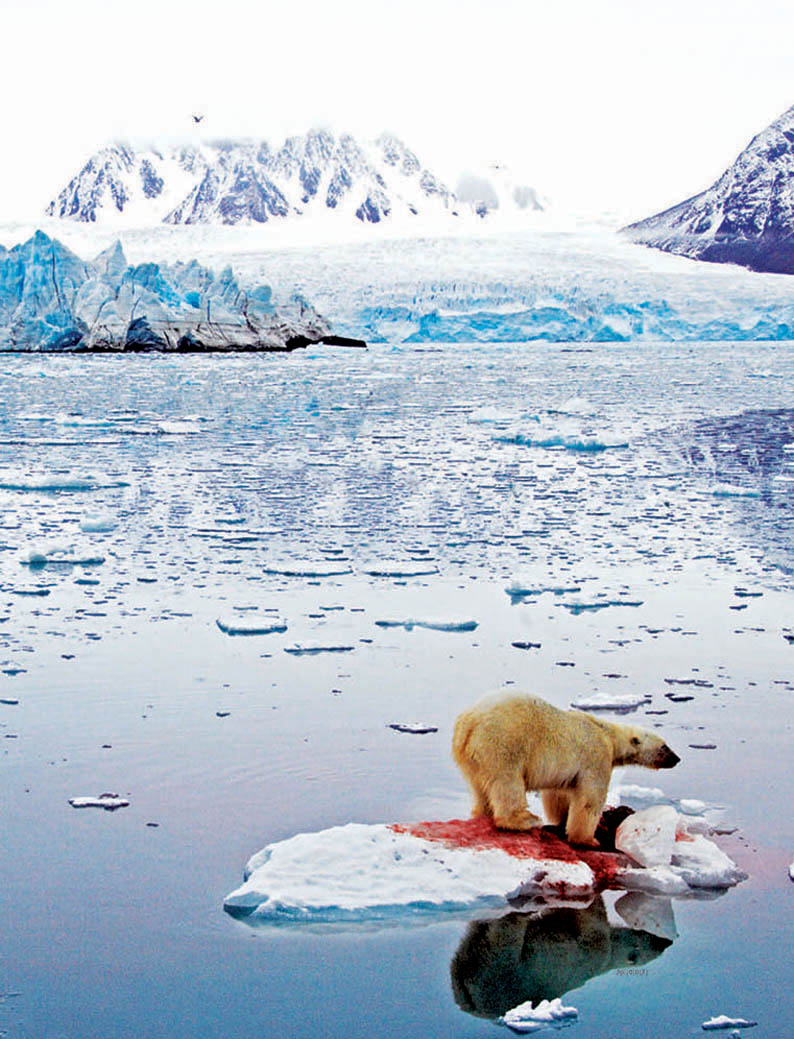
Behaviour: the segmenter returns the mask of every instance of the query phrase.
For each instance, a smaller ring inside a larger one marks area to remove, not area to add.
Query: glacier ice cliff
[[[793,106],[752,140],[735,161],[710,188],[670,209],[624,228],[622,233],[631,241],[701,260],[742,265],[756,271],[792,274],[794,270],[794,110]]]
[[[321,340],[329,334],[329,325],[300,294],[293,293],[277,307],[267,284],[243,290],[229,266],[217,273],[192,261],[169,264],[145,263],[129,266],[119,241],[87,263],[59,242],[38,230],[29,240],[8,250],[0,246],[0,350],[63,351],[128,351],[287,350]]]

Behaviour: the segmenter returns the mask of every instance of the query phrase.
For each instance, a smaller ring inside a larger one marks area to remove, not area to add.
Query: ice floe
[[[72,807],[80,809],[85,808],[100,808],[108,811],[112,811],[129,806],[130,802],[124,798],[115,793],[104,793],[96,797],[86,796],[70,798],[69,803]]]
[[[216,625],[224,633],[231,636],[252,636],[287,632],[287,624],[285,620],[273,618],[234,618],[216,619]]]
[[[601,693],[579,699],[571,703],[572,707],[578,710],[595,712],[600,711],[629,712],[651,701],[651,697],[646,694],[611,694]]]
[[[626,854],[643,867],[669,865],[673,854],[678,820],[678,816],[673,806],[656,806],[628,816],[618,827],[615,838],[615,847]]]
[[[714,1030],[744,1028],[756,1027],[759,1022],[747,1020],[742,1018],[733,1018],[726,1015],[718,1015],[701,1024],[702,1030]]]
[[[113,516],[97,513],[97,514],[86,514],[80,522],[80,530],[85,533],[106,533],[111,532],[117,528],[118,522]]]
[[[477,621],[468,619],[462,620],[439,618],[407,618],[405,619],[382,619],[374,621],[377,626],[383,628],[394,628],[401,627],[408,631],[418,628],[449,632],[472,632],[479,626]]]
[[[96,477],[89,475],[54,474],[35,476],[19,473],[6,472],[0,476],[0,489],[7,490],[55,492],[64,491],[93,491],[99,489],[107,489],[120,488],[130,486],[127,481]]]
[[[106,556],[100,555],[83,555],[71,552],[68,548],[57,546],[43,546],[39,548],[30,549],[23,553],[21,563],[35,569],[44,567],[48,565],[73,566],[94,566],[103,564]]]
[[[287,566],[275,568],[264,568],[262,572],[266,574],[289,577],[308,578],[322,578],[348,575],[353,573],[352,567],[332,563],[327,565],[319,564],[313,564],[306,566]]]
[[[399,732],[413,734],[426,734],[438,732],[438,727],[418,722],[411,723],[390,723],[388,727]]]
[[[304,921],[329,922],[457,912],[480,906],[506,906],[510,897],[546,890],[561,895],[586,895],[595,889],[594,873],[585,862],[516,857],[499,847],[458,847],[420,837],[404,827],[351,823],[312,833],[306,833],[269,845],[250,859],[246,867],[244,883],[225,898],[225,908],[236,915],[253,916],[252,922]]]
[[[284,652],[297,656],[315,655],[327,653],[343,653],[352,651],[356,648],[352,645],[338,644],[310,643],[303,642],[284,647]]]
[[[248,860],[244,883],[226,898],[225,907],[235,915],[252,917],[251,922],[334,922],[392,919],[465,911],[484,906],[505,907],[515,898],[536,897],[551,901],[587,897],[606,885],[654,894],[687,895],[697,888],[725,889],[746,877],[712,841],[681,829],[675,809],[665,808],[661,824],[655,807],[650,816],[639,813],[629,845],[635,860],[655,863],[649,866],[635,865],[622,853],[574,849],[544,829],[521,833],[500,831],[484,818],[398,825],[352,823],[312,833],[304,833],[269,845]]]
[[[578,1018],[578,1010],[573,1007],[563,1005],[560,997],[552,1000],[541,1000],[534,1008],[531,1000],[519,1005],[506,1012],[502,1017],[498,1018],[498,1022],[520,1034],[534,1032],[550,1025],[571,1024]]]

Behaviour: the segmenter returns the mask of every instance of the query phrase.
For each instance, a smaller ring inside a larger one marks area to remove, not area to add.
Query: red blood
[[[451,848],[467,848],[477,850],[497,848],[517,858],[539,860],[543,859],[567,862],[585,862],[592,870],[597,888],[608,886],[618,870],[628,864],[626,857],[618,853],[572,847],[555,835],[539,827],[528,831],[507,831],[496,828],[491,820],[481,817],[462,820],[428,821],[411,824],[392,824],[389,828],[398,833],[406,833],[428,841],[442,843]]]

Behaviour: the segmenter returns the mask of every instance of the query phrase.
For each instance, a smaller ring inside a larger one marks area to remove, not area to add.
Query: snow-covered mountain
[[[663,212],[624,228],[622,233],[632,241],[701,260],[739,264],[757,271],[794,274],[794,105],[754,138],[716,183],[703,192]]]
[[[48,215],[88,222],[114,223],[128,226],[161,222],[176,224],[228,224],[259,223],[323,212],[337,212],[371,225],[392,218],[435,214],[458,215],[456,196],[398,138],[384,133],[374,142],[360,143],[351,136],[320,129],[289,138],[276,150],[265,140],[217,140],[176,147],[135,148],[130,143],[115,143],[96,153],[47,208]]]

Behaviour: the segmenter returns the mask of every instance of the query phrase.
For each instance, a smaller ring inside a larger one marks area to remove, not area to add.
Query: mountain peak
[[[711,187],[676,206],[624,228],[622,233],[632,241],[693,258],[714,262],[736,263],[759,271],[794,273],[794,110],[794,105],[754,137],[733,163]]]

